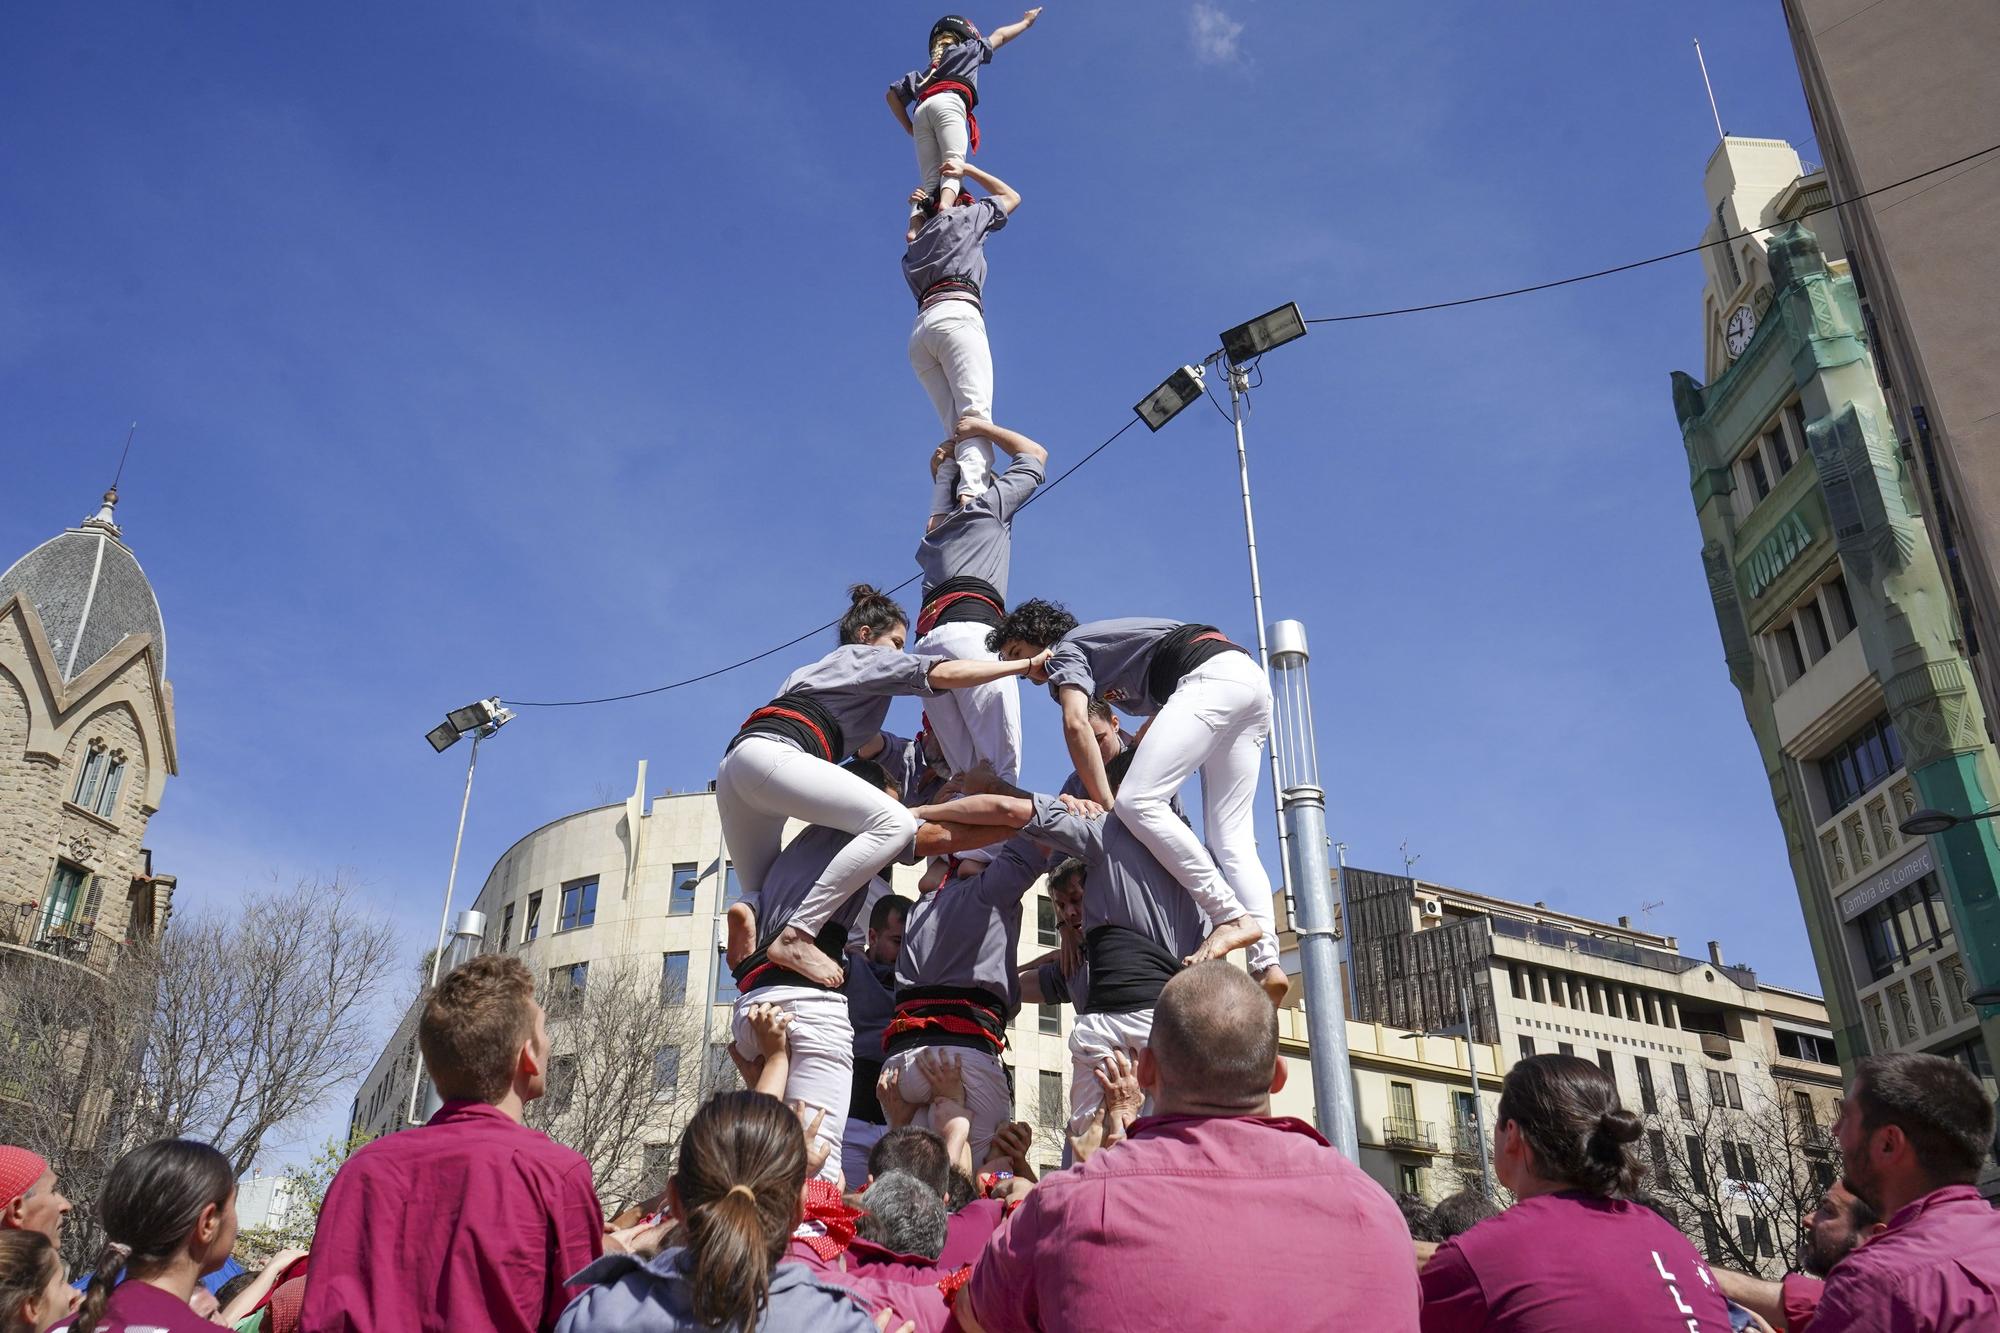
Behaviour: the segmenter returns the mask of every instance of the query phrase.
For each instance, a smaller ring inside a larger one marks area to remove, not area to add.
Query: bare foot
[[[913,243],[917,237],[919,229],[918,221],[913,220],[906,232],[906,244]]]
[[[756,935],[756,917],[751,907],[747,903],[739,902],[726,909],[726,937],[725,958],[731,967],[735,967],[754,950]]]
[[[1290,990],[1290,979],[1280,966],[1274,964],[1263,972],[1258,979],[1260,984],[1265,990],[1275,1007],[1282,1008],[1287,1000]]]
[[[1247,947],[1261,937],[1262,930],[1258,923],[1246,913],[1217,927],[1208,935],[1199,949],[1184,960],[1188,965],[1222,957],[1239,948]]]
[[[841,968],[819,949],[811,937],[795,926],[788,926],[768,947],[766,956],[771,963],[804,976],[818,984],[830,988],[839,986],[842,980]]]

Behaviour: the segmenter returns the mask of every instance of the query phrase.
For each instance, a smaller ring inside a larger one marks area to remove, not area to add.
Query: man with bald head
[[[1285,1082],[1275,1011],[1258,983],[1224,960],[1188,967],[1162,989],[1137,1072],[1157,1111],[1133,1124],[1125,1141],[1041,1182],[989,1243],[954,1308],[967,1333],[1241,1328],[1418,1330],[1420,1296],[1408,1229],[1389,1195],[1300,1120],[1271,1117],[1271,1097]],[[1284,1273],[1277,1283],[1250,1275]]]

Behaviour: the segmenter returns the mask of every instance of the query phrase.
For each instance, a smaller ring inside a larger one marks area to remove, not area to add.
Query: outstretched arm
[[[1003,213],[1011,214],[1020,204],[1022,198],[1019,192],[1002,180],[970,162],[954,162],[949,164],[955,169],[945,174],[961,175],[972,180],[986,190]]]
[[[1090,724],[1088,706],[1089,698],[1083,689],[1065,684],[1059,691],[1063,715],[1063,731],[1074,768],[1090,798],[1107,809],[1113,806],[1113,798],[1103,760]]]
[[[1026,11],[1020,20],[996,29],[987,40],[990,47],[997,51],[1006,44],[1024,33],[1033,26],[1042,11],[1042,7],[1038,6]]]
[[[1010,677],[1026,675],[1044,663],[1049,655],[1045,650],[1032,658],[1013,661],[966,659],[942,659],[929,669],[928,680],[933,689],[967,688]]]
[[[1046,463],[1048,452],[1044,446],[1020,433],[982,418],[966,416],[958,420],[955,434],[959,438],[975,437],[987,439],[1012,458],[1031,458],[1040,463]]]
[[[1013,836],[1016,830],[1003,824],[985,824],[939,820],[926,822],[920,825],[916,840],[916,850],[923,857],[955,855],[1005,842]],[[950,804],[939,808],[948,814],[953,808]]]
[[[914,135],[913,121],[898,94],[898,89],[892,85],[885,94],[889,107],[895,117],[908,134]]]
[[[1034,803],[1029,799],[997,795],[966,796],[940,805],[913,807],[910,813],[921,821],[1002,827],[1011,832],[1025,827],[1034,816]]]

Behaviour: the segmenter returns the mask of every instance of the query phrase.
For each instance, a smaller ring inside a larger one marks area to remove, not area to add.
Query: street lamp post
[[[473,737],[460,813],[441,914],[439,932],[426,989],[434,989],[441,974],[451,907],[480,742],[493,735],[516,715],[495,697],[475,702],[448,714],[444,722],[426,734],[426,739],[436,752],[443,752],[468,733]],[[413,1082],[406,1118],[415,1123],[422,1078],[415,1078]]]
[[[1459,1024],[1427,1032],[1411,1032],[1400,1034],[1407,1040],[1428,1036],[1462,1036],[1466,1045],[1468,1072],[1471,1084],[1473,1120],[1471,1126],[1479,1164],[1482,1190],[1489,1199],[1495,1191],[1484,1125],[1484,1117],[1472,1024],[1470,987],[1462,981],[1459,990],[1461,1002],[1461,1020]]]
[[[467,909],[460,913],[458,927],[453,933],[449,947],[449,969],[454,969],[478,954],[482,948],[486,919],[484,914],[474,909]],[[421,1120],[411,1117],[414,1123],[425,1123],[442,1107],[442,1099],[433,1080],[421,1079],[424,1090],[421,1109]]]

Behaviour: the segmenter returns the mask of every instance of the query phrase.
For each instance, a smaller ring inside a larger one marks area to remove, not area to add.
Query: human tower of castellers
[[[962,1074],[976,1162],[1014,1106],[1001,1051],[1023,999],[1016,958],[1025,894],[1046,871],[1063,888],[1076,945],[1036,998],[1073,1003],[1071,1117],[1079,1126],[1102,1106],[1095,1070],[1115,1053],[1144,1049],[1158,992],[1185,964],[1248,948],[1250,968],[1278,1002],[1287,986],[1273,929],[1272,889],[1255,844],[1253,805],[1274,705],[1258,659],[1209,625],[1141,616],[1081,623],[1055,600],[1009,601],[1012,523],[1046,477],[1047,449],[993,420],[993,365],[983,315],[988,239],[1007,225],[1021,195],[975,164],[979,70],[1037,20],[1034,10],[985,37],[956,15],[936,22],[929,63],[889,89],[889,105],[914,138],[923,184],[911,194],[903,272],[918,309],[908,355],[948,438],[931,453],[932,503],[915,557],[923,578],[916,618],[874,587],[855,585],[833,652],[791,672],[730,740],[715,782],[721,822],[744,892],[728,913],[728,959],[737,980],[736,1041],[746,1058],[757,1053],[751,1010],[774,1005],[789,1021],[788,1100],[824,1110],[825,1179],[865,1179],[867,1152],[885,1127],[873,1088],[886,1071],[929,1124],[925,1051],[946,1047]],[[1021,791],[1020,679],[1048,687],[1074,771],[1058,794]],[[928,864],[893,967],[852,956],[898,862]],[[1182,816],[1176,792],[1199,771],[1207,845]],[[895,697],[916,696],[923,716],[912,737],[884,730]],[[1112,709],[1136,720],[1137,734],[1121,730]],[[794,819],[808,826],[787,843],[782,833]]]

